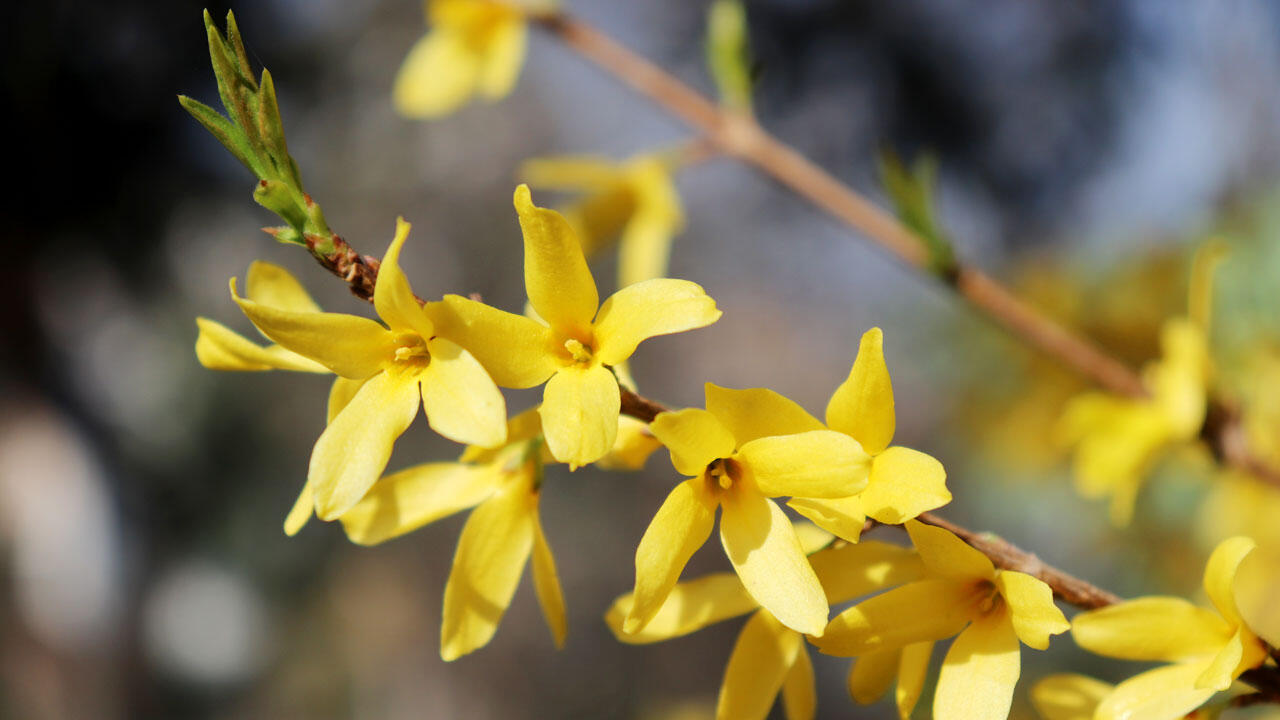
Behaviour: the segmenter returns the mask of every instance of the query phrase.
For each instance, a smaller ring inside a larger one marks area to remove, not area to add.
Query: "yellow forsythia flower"
[[[794,402],[766,389],[732,390],[706,384],[706,408],[660,413],[649,428],[669,450],[674,467],[689,478],[668,495],[637,546],[634,603],[623,627],[627,633],[641,632],[659,611],[692,554],[707,540],[713,527],[717,508],[721,508],[720,534],[725,551],[748,592],[783,625],[806,634],[821,635],[829,610],[820,584],[804,555],[790,520],[770,498],[779,496],[842,497],[865,486],[870,459],[853,438],[825,429]],[[796,433],[794,427],[807,421],[815,429]]]
[[[1218,691],[1225,690],[1245,671],[1263,664],[1268,656],[1263,644],[1242,619],[1237,608],[1233,585],[1240,565],[1256,546],[1252,540],[1238,536],[1221,542],[1209,558],[1204,572],[1204,587],[1217,613],[1175,597],[1155,596],[1141,598],[1077,615],[1072,621],[1072,633],[1077,644],[1094,653],[1121,659],[1172,662],[1121,682],[1099,705],[1094,716],[1100,720],[1173,720],[1200,706]]]
[[[531,558],[536,595],[557,647],[563,646],[567,625],[564,600],[554,561],[538,513],[543,461],[537,414],[531,409],[510,420],[508,445],[497,450],[469,447],[460,462],[419,465],[380,479],[361,502],[339,518],[352,541],[369,546],[399,536],[454,513],[474,507],[460,536],[445,593],[440,653],[449,662],[488,644],[512,599],[526,564]]]
[[[671,241],[684,227],[684,215],[670,169],[670,161],[658,155],[644,154],[619,163],[606,158],[590,157],[561,157],[533,159],[524,164],[520,174],[531,186],[582,193],[582,198],[562,211],[577,233],[585,254],[589,257],[619,239],[618,288],[650,279],[667,276]]]
[[[1137,494],[1143,479],[1163,453],[1175,445],[1195,441],[1203,422],[1206,406],[1209,359],[1207,340],[1204,330],[1184,317],[1167,321],[1161,333],[1162,358],[1145,368],[1144,380],[1151,394],[1150,398],[1126,398],[1095,391],[1087,392],[1073,398],[1067,406],[1057,428],[1058,435],[1064,444],[1075,446],[1074,473],[1077,488],[1084,497],[1111,497],[1110,518],[1117,525],[1126,525],[1131,518]]]
[[[959,633],[945,657],[936,688],[933,710],[936,720],[957,718],[1003,720],[1008,714],[1020,668],[1020,642],[1037,649],[1047,649],[1051,635],[1062,633],[1070,627],[1061,611],[1054,605],[1050,588],[1040,580],[1020,572],[996,570],[988,558],[946,530],[911,520],[905,525],[929,575],[859,603],[833,618],[822,637],[813,641],[823,653],[844,656],[860,656],[948,638]]]
[[[233,277],[231,294],[257,328],[284,348],[316,362],[351,382],[335,386],[330,405],[341,407],[317,441],[311,457],[307,482],[288,527],[296,531],[309,515],[307,498],[313,498],[315,511],[324,520],[333,520],[357,503],[385,468],[395,441],[418,414],[419,403],[425,408],[430,426],[440,434],[455,441],[484,446],[498,446],[506,440],[505,401],[480,363],[455,342],[437,336],[430,318],[417,301],[397,260],[410,225],[399,219],[396,235],[383,259],[374,293],[374,308],[387,326],[366,318],[342,314],[298,310],[239,297]]]
[[[722,315],[713,301],[696,283],[672,279],[654,279],[622,289],[600,304],[597,288],[571,226],[558,212],[534,206],[528,187],[521,185],[514,193],[525,245],[525,283],[530,304],[543,323],[452,294],[429,306],[442,336],[451,338],[475,354],[501,387],[528,388],[546,382],[540,412],[547,444],[553,456],[573,468],[596,461],[615,445],[621,397],[618,382],[610,368],[628,359],[642,340],[659,335],[680,332],[710,325]]]
[[[719,696],[717,711],[718,720],[764,720],[780,692],[790,720],[804,720],[813,716],[816,702],[813,669],[802,635],[780,623],[769,611],[761,608],[734,573],[717,573],[675,585],[651,621],[642,630],[630,635],[622,629],[633,607],[634,593],[617,598],[606,615],[606,621],[620,641],[633,644],[653,643],[685,635],[717,622],[755,611],[742,628],[729,659]],[[857,545],[843,544],[816,551],[807,557],[831,604],[842,603],[889,586],[917,579],[924,571],[917,555],[908,549],[870,540]],[[809,543],[805,550],[829,543],[831,536],[824,533],[820,543]]]
[[[1137,494],[1144,477],[1169,448],[1195,441],[1204,422],[1210,371],[1208,332],[1211,314],[1212,275],[1225,250],[1213,241],[1200,249],[1193,262],[1188,299],[1188,315],[1167,320],[1160,333],[1161,358],[1144,368],[1143,380],[1150,397],[1126,398],[1095,391],[1079,394],[1068,403],[1058,424],[1057,434],[1062,444],[1075,447],[1074,472],[1077,489],[1084,497],[1111,497],[1110,518],[1115,525],[1126,525],[1131,519]]]
[[[403,115],[414,118],[432,118],[448,114],[465,104],[476,94],[493,101],[507,96],[515,86],[524,59],[527,37],[527,23],[523,10],[509,3],[490,0],[426,0],[426,13],[431,29],[409,52],[395,80],[393,98],[396,109]]]
[[[1114,686],[1087,676],[1077,674],[1063,673],[1045,677],[1034,685],[1030,693],[1032,702],[1039,714],[1046,720],[1093,720],[1097,706],[1108,695],[1114,690]]]
[[[880,328],[872,328],[863,335],[858,353],[849,375],[831,397],[826,410],[826,426],[854,438],[872,458],[869,482],[861,492],[844,498],[830,499],[796,498],[787,504],[824,529],[855,543],[867,516],[888,524],[898,524],[950,502],[951,496],[945,485],[945,471],[941,463],[927,454],[900,446],[890,447],[896,423],[892,386],[883,353],[883,337]]]

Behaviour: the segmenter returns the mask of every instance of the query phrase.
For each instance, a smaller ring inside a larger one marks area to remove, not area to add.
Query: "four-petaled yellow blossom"
[[[1077,615],[1072,621],[1072,633],[1078,645],[1097,654],[1124,659],[1173,663],[1140,674],[1120,683],[1099,705],[1094,716],[1100,720],[1171,720],[1182,716],[1201,705],[1217,692],[1226,689],[1246,670],[1262,665],[1267,659],[1266,647],[1243,621],[1238,610],[1233,586],[1239,567],[1256,545],[1250,538],[1234,537],[1221,542],[1208,559],[1203,580],[1204,588],[1217,612],[1202,608],[1180,598],[1160,596],[1144,597]]]
[[[826,426],[856,439],[872,459],[868,485],[857,494],[835,499],[795,498],[787,504],[824,529],[855,543],[868,516],[887,524],[898,524],[950,502],[951,496],[945,485],[945,471],[941,463],[927,454],[901,446],[889,446],[894,434],[896,421],[892,386],[883,353],[883,336],[880,328],[873,328],[862,335],[858,353],[848,377],[834,392],[826,408]]]
[[[527,23],[524,10],[511,3],[492,0],[426,0],[426,13],[431,29],[409,52],[395,80],[393,98],[396,109],[405,116],[416,118],[431,118],[449,114],[477,95],[492,101],[506,97],[515,86],[524,59],[527,37]]]
[[[608,246],[619,237],[618,288],[646,280],[666,276],[672,239],[684,227],[684,215],[671,173],[671,160],[655,154],[643,154],[621,162],[590,156],[532,159],[523,165],[521,175],[533,187],[582,193],[583,197],[562,211],[576,231],[587,257]]]
[[[1201,248],[1193,259],[1187,316],[1168,319],[1160,331],[1161,358],[1144,367],[1143,382],[1150,397],[1126,398],[1095,391],[1084,393],[1070,400],[1056,429],[1060,444],[1075,446],[1074,474],[1078,491],[1086,497],[1111,497],[1110,514],[1113,524],[1126,525],[1131,520],[1137,494],[1144,477],[1169,448],[1196,441],[1205,418],[1210,370],[1208,335],[1211,316],[1213,272],[1225,251],[1219,244],[1210,242]]]
[[[755,611],[742,628],[729,659],[719,696],[717,718],[721,720],[764,720],[781,691],[788,720],[805,720],[814,716],[816,701],[813,669],[802,635],[779,622],[769,611],[761,608],[734,573],[717,573],[676,585],[646,627],[631,635],[622,628],[633,607],[634,593],[617,598],[606,615],[606,621],[620,641],[633,644],[653,643],[685,635],[717,622]],[[871,541],[859,544],[843,544],[816,551],[807,557],[831,604],[841,603],[890,586],[914,580],[923,574],[923,568],[915,552],[893,545]],[[829,544],[832,535],[821,533],[804,543],[806,552]]]
[[[1203,329],[1185,318],[1176,318],[1166,322],[1161,335],[1162,357],[1147,367],[1144,376],[1151,398],[1126,398],[1095,391],[1087,392],[1071,399],[1057,428],[1062,443],[1075,446],[1073,471],[1078,491],[1087,498],[1110,496],[1110,518],[1117,525],[1126,525],[1131,518],[1137,494],[1143,479],[1165,451],[1176,444],[1195,441],[1205,416],[1209,360],[1207,340]]]
[[[1062,633],[1070,627],[1061,611],[1054,605],[1050,588],[1040,580],[1020,572],[995,569],[990,559],[946,530],[911,520],[905,525],[930,576],[870,598],[846,610],[831,621],[822,637],[813,641],[823,653],[844,656],[858,656],[946,638],[958,634],[945,657],[936,690],[933,710],[935,719],[950,720],[954,718],[1003,720],[1008,714],[1020,668],[1020,642],[1037,649],[1047,649],[1051,635]]]
[[[567,629],[564,600],[550,547],[546,541],[538,511],[543,461],[537,414],[532,409],[510,420],[510,443],[501,449],[468,448],[459,462],[434,463],[413,467],[382,478],[359,503],[339,518],[352,542],[368,545],[383,542],[460,511],[474,507],[462,531],[445,591],[440,653],[448,662],[488,644],[512,599],[531,555],[536,594],[557,647],[562,647]]]
[[[528,388],[546,382],[540,412],[547,445],[554,457],[574,468],[598,460],[615,445],[620,407],[619,383],[610,368],[626,360],[643,339],[698,328],[714,323],[722,314],[700,286],[684,280],[654,279],[623,288],[600,304],[597,288],[572,229],[560,213],[533,205],[528,187],[521,185],[514,193],[525,245],[525,280],[530,306],[546,324],[453,294],[429,306],[443,336],[450,338],[472,351],[501,387]]]
[[[706,384],[706,408],[660,413],[651,425],[651,431],[669,450],[674,468],[691,478],[677,486],[667,497],[641,539],[636,554],[635,600],[623,626],[627,633],[639,632],[656,616],[691,556],[710,537],[717,507],[721,508],[720,533],[724,549],[749,594],[785,626],[806,634],[821,635],[829,613],[824,593],[784,512],[769,498],[778,496],[843,497],[865,486],[870,459],[853,438],[822,428],[796,433],[791,429],[806,412],[790,400],[766,389],[732,390]]]
[[[406,430],[423,404],[431,427],[446,438],[474,445],[497,446],[506,440],[505,402],[481,364],[459,345],[436,335],[431,319],[419,305],[397,260],[410,225],[399,219],[396,235],[383,259],[375,289],[374,306],[387,327],[371,319],[342,314],[298,310],[240,297],[231,279],[232,296],[259,330],[284,348],[316,362],[352,382],[336,387],[330,403],[341,407],[317,441],[312,454],[305,488],[286,529],[298,529],[309,514],[307,497],[313,499],[315,511],[324,520],[336,519],[359,501],[385,468],[395,440]]]

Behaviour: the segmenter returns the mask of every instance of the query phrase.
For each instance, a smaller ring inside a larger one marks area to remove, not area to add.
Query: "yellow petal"
[[[785,625],[799,632],[815,636],[822,634],[828,615],[828,607],[824,592],[801,547],[789,520],[777,505],[749,487],[735,486],[733,490],[724,494],[720,527],[722,543],[729,558],[747,590],[759,603]]]
[[[496,100],[507,96],[516,85],[525,56],[527,39],[527,24],[518,14],[495,23],[490,29],[480,69],[479,90],[487,99]]]
[[[860,494],[847,497],[832,499],[793,498],[788,501],[788,506],[820,527],[851,543],[857,543],[866,520]]]
[[[339,375],[355,379],[368,377],[378,371],[394,354],[393,335],[375,321],[360,317],[336,313],[294,312],[259,304],[237,296],[234,277],[230,283],[232,296],[256,327],[268,337],[285,348],[318,362]]]
[[[738,637],[728,663],[720,691],[716,714],[717,720],[765,720],[798,653],[803,652],[803,640],[798,634],[787,629],[766,611],[759,611],[747,621]]]
[[[789,496],[827,498],[845,497],[858,493],[866,486],[872,460],[853,438],[830,430],[815,430],[790,435],[759,438],[742,445],[737,456],[749,468],[760,491],[767,496]]]
[[[826,429],[821,423],[793,401],[771,390],[762,388],[742,389],[730,389],[706,383],[705,387],[706,409],[716,416],[730,431],[739,447],[757,438]]]
[[[374,545],[415,530],[437,520],[481,503],[494,493],[503,478],[500,468],[443,462],[415,466],[384,477],[375,483],[363,499],[339,518],[349,539],[360,545]]]
[[[625,226],[619,244],[619,286],[624,288],[642,282],[667,276],[671,243],[679,225],[679,218],[646,209],[635,214]]]
[[[613,446],[616,439],[620,406],[620,394],[616,380],[606,368],[596,365],[584,368],[573,366],[562,368],[547,383],[539,411],[548,448],[558,461],[568,463],[571,469],[593,462],[607,453]]]
[[[996,586],[1010,608],[1013,626],[1021,641],[1031,647],[1040,650],[1048,649],[1050,636],[1066,632],[1071,627],[1062,612],[1053,602],[1052,589],[1042,581],[1028,574],[1006,570],[998,573],[995,579]]]
[[[640,342],[648,338],[704,327],[713,323],[723,314],[699,285],[685,280],[658,278],[643,281],[623,288],[607,299],[601,307],[595,325],[595,333],[600,361],[607,365],[613,365],[631,356]]]
[[[557,648],[563,648],[567,631],[567,619],[564,598],[551,549],[545,537],[541,523],[535,507],[533,515],[534,539],[532,562],[536,594],[545,619],[552,634],[553,640]]]
[[[1072,620],[1072,634],[1075,642],[1083,648],[1097,654],[1131,660],[1177,661],[1216,653],[1231,638],[1232,630],[1217,614],[1176,597],[1146,597],[1078,614]]]
[[[472,512],[462,531],[445,591],[441,640],[441,658],[451,661],[487,644],[492,637],[514,594],[534,542],[536,501],[525,482],[513,482],[495,494]]]
[[[847,434],[857,439],[868,453],[875,455],[888,447],[895,430],[895,409],[891,383],[884,357],[882,330],[873,327],[862,336],[858,353],[848,377],[836,390],[829,402],[826,411],[827,425],[833,429]]]
[[[634,595],[630,593],[617,598],[605,615],[606,622],[619,640],[629,644],[648,644],[686,635],[709,625],[756,609],[759,605],[746,591],[736,573],[716,573],[693,580],[676,584],[670,591],[661,607],[644,628],[630,635],[623,631],[623,625],[633,606]]]
[[[559,367],[554,350],[550,329],[524,316],[506,312],[457,295],[446,295],[442,301],[428,304],[428,312],[434,321],[438,335],[465,348],[479,360],[499,386],[515,388],[533,387],[546,381]]]
[[[1240,615],[1235,602],[1233,586],[1238,569],[1243,560],[1255,549],[1256,543],[1251,539],[1240,535],[1225,540],[1218,544],[1206,564],[1203,581],[1204,587],[1212,602],[1228,623],[1234,626],[1241,623]]]
[[[633,417],[620,415],[618,432],[614,445],[609,452],[595,463],[598,468],[609,470],[642,470],[650,455],[662,446],[661,442],[650,432],[647,424]]]
[[[328,398],[326,423],[331,423],[341,411],[355,396],[355,395],[368,379],[354,380],[338,376],[332,385]]]
[[[1020,645],[1006,608],[985,615],[977,619],[954,641],[943,662],[934,698],[934,719],[939,720],[1005,720],[1009,713],[1014,689],[1020,673]]]
[[[456,344],[441,338],[435,338],[427,342],[431,360],[421,375],[421,391],[429,425],[442,436],[461,443],[483,447],[497,447],[507,440],[507,424],[505,402],[499,390],[479,362]]]
[[[829,548],[809,556],[809,561],[826,592],[829,603],[835,605],[893,586],[915,581],[924,576],[924,567],[917,553],[909,549],[883,542],[868,541]]]
[[[902,649],[898,685],[895,691],[895,700],[900,720],[908,720],[922,693],[934,645],[933,641],[909,644]]]
[[[692,554],[704,543],[711,532],[714,522],[716,502],[707,490],[704,479],[696,478],[677,485],[664,501],[640,540],[636,553],[636,581],[632,606],[625,620],[623,630],[627,633],[638,633],[656,616]]]
[[[856,702],[864,705],[873,703],[885,694],[897,675],[901,656],[901,647],[867,653],[857,658],[851,667],[847,679],[847,686],[851,697]]]
[[[650,425],[651,432],[669,450],[673,466],[682,474],[689,476],[700,476],[714,460],[731,456],[735,448],[734,438],[726,427],[708,411],[695,408],[690,408],[677,411],[660,413]]]
[[[535,406],[509,418],[507,422],[507,445],[496,448],[486,448],[478,446],[468,446],[460,456],[458,461],[476,464],[488,464],[498,462],[503,462],[499,457],[506,457],[512,445],[525,442],[540,436],[542,432],[540,417]]]
[[[1093,717],[1099,720],[1173,720],[1184,716],[1201,705],[1215,694],[1216,690],[1195,688],[1195,679],[1205,670],[1206,662],[1194,662],[1163,666],[1140,674],[1120,683],[1098,706]]]
[[[328,368],[315,361],[286,349],[278,345],[260,346],[219,323],[199,316],[196,320],[199,331],[195,347],[197,359],[206,368],[215,370],[238,371],[255,371],[277,369],[321,373],[329,372]]]
[[[623,231],[619,251],[619,286],[624,287],[649,279],[667,276],[670,247],[673,236],[683,228],[684,220],[680,200],[666,163],[655,156],[642,156],[628,163],[629,184],[636,198],[636,210]]]
[[[283,267],[262,261],[255,261],[250,265],[246,278],[246,297],[260,304],[294,312],[320,312],[321,308],[316,304],[296,278]]]
[[[995,571],[990,559],[947,530],[911,519],[905,525],[913,544],[929,571],[943,577],[960,580],[977,579],[994,579]]]
[[[1195,686],[1199,688],[1217,690],[1224,690],[1230,687],[1237,675],[1237,667],[1243,672],[1244,668],[1240,668],[1241,662],[1244,658],[1244,645],[1241,631],[1237,631],[1231,638],[1212,659],[1210,663],[1196,680]],[[1258,663],[1267,657],[1259,644]]]
[[[897,648],[914,643],[942,639],[958,633],[973,617],[975,601],[971,587],[949,580],[930,579],[912,582],[868,599],[846,610],[830,621],[824,635],[814,642],[823,653],[841,656],[857,656],[878,650]]]
[[[443,116],[455,110],[467,102],[475,90],[480,75],[480,59],[468,46],[465,36],[459,33],[436,30],[427,34],[414,45],[405,59],[395,79],[393,90],[393,101],[397,111],[407,117],[421,119]]]
[[[531,306],[553,327],[566,332],[582,332],[588,329],[599,305],[598,292],[577,239],[567,221],[556,211],[534,206],[528,186],[522,184],[516,189],[514,201],[524,238],[526,288]]]
[[[895,446],[875,455],[872,460],[868,485],[860,495],[864,512],[882,523],[900,524],[925,512],[946,505],[952,497],[945,484],[946,475],[943,466],[931,456],[905,447]]]
[[[315,506],[312,482],[308,480],[284,522],[284,530],[288,536],[294,536],[303,528],[314,514]],[[352,380],[338,376],[334,381],[329,394],[326,424],[331,423],[338,414],[350,401],[367,380]]]
[[[1100,702],[1113,691],[1114,686],[1087,676],[1076,674],[1065,673],[1047,676],[1034,685],[1030,694],[1033,705],[1044,720],[1093,720],[1095,710]]]
[[[307,481],[286,518],[284,522],[284,530],[287,536],[295,536],[308,522],[314,513],[314,501],[311,482]]]
[[[374,295],[374,306],[380,318],[396,333],[410,332],[416,334],[424,341],[435,335],[433,324],[415,298],[408,280],[399,263],[399,255],[410,230],[410,224],[398,217],[395,235],[382,260],[379,268]]]
[[[614,161],[605,156],[587,155],[570,155],[554,157],[529,159],[521,165],[518,175],[531,186],[551,189],[585,192],[598,191],[621,181],[621,171]]]
[[[313,485],[317,513],[324,521],[337,518],[361,500],[385,468],[395,441],[408,427],[417,413],[419,400],[417,378],[411,375],[383,372],[368,380],[351,401],[326,428],[318,440],[311,455],[308,478]]]
[[[802,644],[784,681],[782,692],[786,720],[812,720],[816,713],[816,685],[813,666],[807,650]]]

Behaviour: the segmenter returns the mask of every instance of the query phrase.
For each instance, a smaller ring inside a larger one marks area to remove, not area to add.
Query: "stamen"
[[[564,342],[564,346],[575,362],[584,364],[591,362],[593,355],[592,350],[577,339],[570,338]]]

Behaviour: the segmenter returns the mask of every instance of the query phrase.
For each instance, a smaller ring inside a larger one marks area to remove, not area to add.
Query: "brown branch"
[[[964,528],[931,513],[922,513],[917,519],[921,522],[948,530],[985,555],[999,568],[1026,573],[1043,581],[1053,590],[1054,595],[1065,602],[1083,609],[1095,609],[1118,603],[1122,600],[1117,596],[1090,583],[1044,563],[1034,554],[1021,549],[1002,539],[988,533],[979,533]]]
[[[533,16],[533,20],[569,47],[699,131],[722,152],[751,165],[881,247],[912,268],[935,276],[982,314],[1025,343],[1041,351],[1109,392],[1130,397],[1145,397],[1147,390],[1136,372],[1086,338],[1071,331],[1022,300],[977,267],[958,262],[953,271],[941,276],[931,273],[925,243],[897,219],[766,131],[751,116],[726,111],[670,74],[588,24],[565,13],[557,11]],[[1280,488],[1280,472],[1250,453],[1239,429],[1238,414],[1228,412],[1223,403],[1211,399],[1211,416],[1226,413],[1233,421],[1203,435],[1212,452],[1224,463],[1248,472],[1263,481]]]

